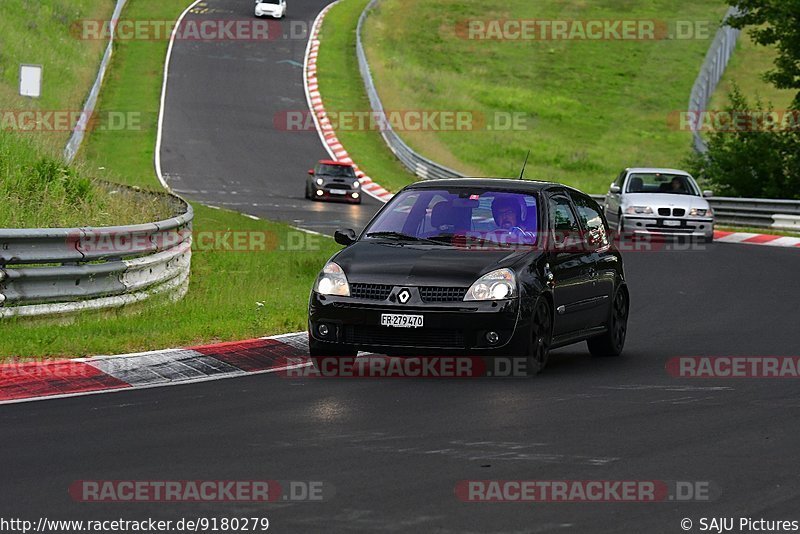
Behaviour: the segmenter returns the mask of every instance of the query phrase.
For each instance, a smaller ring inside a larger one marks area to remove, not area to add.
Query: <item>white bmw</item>
[[[255,16],[258,17],[269,16],[278,19],[285,17],[287,8],[286,4],[286,0],[256,0],[255,5]]]
[[[713,240],[714,224],[714,213],[705,197],[713,195],[711,191],[701,191],[693,177],[685,171],[665,168],[627,168],[620,173],[615,181],[611,184],[604,203],[605,214],[610,226],[616,230],[617,234],[631,236],[640,235],[683,236],[702,241],[709,242]]]

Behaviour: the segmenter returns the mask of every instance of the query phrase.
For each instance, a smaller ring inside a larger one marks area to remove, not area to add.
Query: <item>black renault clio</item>
[[[550,349],[586,340],[591,354],[613,356],[621,353],[626,335],[629,301],[621,254],[614,246],[600,206],[586,194],[560,184],[523,180],[465,179],[420,181],[403,189],[379,211],[359,236],[352,230],[337,230],[335,240],[346,247],[332,257],[318,276],[309,299],[309,344],[311,357],[319,368],[324,358],[354,359],[359,350],[398,356],[465,354],[471,356],[524,358],[530,375],[544,369]]]

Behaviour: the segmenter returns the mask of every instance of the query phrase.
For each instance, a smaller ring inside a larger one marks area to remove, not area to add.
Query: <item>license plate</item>
[[[679,226],[681,225],[681,221],[679,220],[664,220],[663,223],[666,226]]]
[[[390,327],[413,328],[418,328],[423,326],[423,315],[391,314],[381,314],[381,325]]]
[[[331,194],[338,195],[344,195],[348,192],[346,190],[338,189],[331,189],[330,192]]]

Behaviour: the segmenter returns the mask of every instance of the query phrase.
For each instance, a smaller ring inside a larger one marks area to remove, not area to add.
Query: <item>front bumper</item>
[[[356,203],[361,201],[362,193],[361,188],[343,187],[339,184],[331,185],[326,184],[322,186],[315,185],[314,183],[312,192],[313,196],[318,199],[333,200]],[[356,193],[358,196],[354,198],[352,193]],[[337,191],[344,191],[344,193],[340,193]],[[322,194],[317,193],[321,190]]]
[[[709,238],[713,236],[714,228],[714,218],[688,217],[635,216],[625,215],[625,232],[629,235],[650,235],[666,237],[700,237]]]
[[[312,291],[309,307],[309,332],[312,343],[322,347],[327,343],[354,347],[359,350],[398,356],[424,356],[461,354],[503,356],[524,355],[530,325],[520,314],[519,299],[494,302],[442,302],[423,304],[417,302],[403,305],[386,301],[379,302],[347,297],[324,296]],[[419,328],[402,328],[381,326],[382,313],[424,315],[424,326]],[[489,331],[499,334],[497,343],[489,343],[486,336]],[[323,323],[328,327],[328,336],[321,335],[319,329]]]

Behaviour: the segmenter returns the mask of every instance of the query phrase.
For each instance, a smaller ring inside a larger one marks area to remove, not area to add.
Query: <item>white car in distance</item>
[[[256,0],[255,5],[255,16],[258,17],[269,16],[276,19],[280,19],[285,17],[287,9],[286,0]]]
[[[701,191],[693,177],[685,171],[665,168],[627,168],[620,173],[615,181],[611,184],[604,203],[604,211],[610,226],[616,231],[617,235],[633,237],[639,235],[683,237],[704,242],[713,241],[714,223],[713,211],[705,197],[713,196],[711,190]]]

